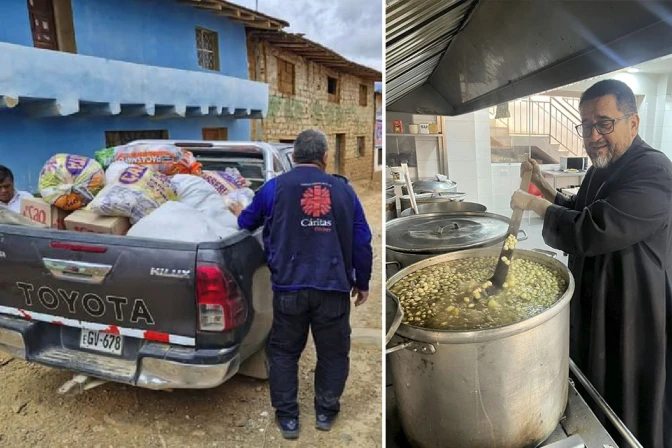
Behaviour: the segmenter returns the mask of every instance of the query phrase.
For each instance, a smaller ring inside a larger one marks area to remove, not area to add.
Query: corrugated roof
[[[465,24],[478,0],[388,0],[386,10],[386,103],[391,104],[428,80],[450,44]]]
[[[250,28],[269,29],[278,30],[289,26],[289,23],[281,19],[269,16],[239,5],[223,0],[177,0],[178,2],[190,5],[200,9],[207,10],[219,16],[225,17],[232,21],[241,23]]]
[[[348,60],[334,51],[306,38],[301,34],[294,34],[281,31],[273,31],[251,30],[250,37],[268,42],[268,43],[285,51],[293,53],[319,64],[339,72],[345,72],[364,79],[375,81],[382,81],[382,73],[369,67],[364,66]]]

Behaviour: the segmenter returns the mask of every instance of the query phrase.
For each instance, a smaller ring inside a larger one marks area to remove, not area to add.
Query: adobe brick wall
[[[248,44],[248,52],[250,79],[269,83],[269,109],[266,119],[252,121],[251,133],[252,139],[273,142],[284,140],[294,140],[301,131],[308,129],[319,129],[327,135],[330,151],[328,171],[339,172],[352,180],[371,179],[373,174],[375,113],[374,82],[366,80],[341,72],[337,72],[292,53],[249,37]],[[278,91],[276,58],[281,58],[294,64],[295,78],[295,95],[287,95]],[[340,88],[340,104],[328,102],[327,85],[327,76],[339,78]],[[337,171],[335,163],[336,134],[345,134],[345,151],[341,158],[341,169]],[[365,107],[359,105],[359,84],[367,85],[367,103]],[[361,156],[357,156],[357,137],[365,137],[365,150]]]

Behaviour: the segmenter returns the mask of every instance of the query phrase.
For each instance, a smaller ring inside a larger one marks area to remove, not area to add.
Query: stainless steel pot
[[[509,217],[483,212],[453,212],[451,213],[431,213],[401,217],[386,223],[386,261],[391,262],[397,262],[401,269],[418,262],[437,255],[456,251],[497,245],[504,241],[510,222]],[[439,239],[427,229],[442,228],[447,228]],[[523,241],[527,239],[527,235],[524,230],[520,230],[518,240]],[[404,242],[394,237],[394,232],[399,236],[408,236]],[[453,226],[456,222],[461,227],[457,232],[453,231]],[[418,228],[418,223],[425,223],[423,228]]]
[[[456,192],[458,187],[456,182],[448,180],[449,181],[439,181],[435,179],[422,179],[412,183],[415,194],[428,193],[441,193]],[[402,194],[406,195],[408,194],[408,190],[406,186],[402,186]]]
[[[452,202],[464,201],[466,197],[466,193],[454,192],[448,193],[428,193],[416,194],[416,200],[418,204]],[[411,208],[410,198],[407,194],[403,194],[400,198],[400,205],[401,211]]]
[[[515,256],[533,260],[558,271],[569,284],[565,294],[550,308],[538,315],[517,323],[492,329],[472,331],[432,331],[404,324],[399,326],[387,350],[402,427],[410,443],[416,447],[487,448],[536,447],[552,433],[563,413],[567,402],[569,362],[569,304],[575,287],[572,275],[562,263],[536,251],[516,250]],[[451,253],[428,259],[402,270],[387,281],[387,294],[398,300],[389,290],[397,282],[414,271],[443,262],[465,258],[499,255],[499,248],[486,248]]]
[[[393,191],[386,191],[385,210],[385,221],[389,221],[397,218],[396,197]]]
[[[418,206],[420,214],[431,213],[469,212],[487,212],[487,207],[481,204],[469,202],[443,201],[445,202],[436,202],[420,204]],[[411,208],[407,208],[401,212],[401,217],[410,216],[414,214],[413,209]]]

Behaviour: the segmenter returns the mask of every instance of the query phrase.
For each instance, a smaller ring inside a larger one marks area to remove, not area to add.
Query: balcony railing
[[[63,116],[76,114],[99,115],[145,115],[157,117],[218,116],[241,118],[260,118],[266,114],[268,103],[268,84],[218,74],[183,70],[137,64],[67,53],[39,49],[0,42],[0,107],[16,107],[28,114],[36,116]]]

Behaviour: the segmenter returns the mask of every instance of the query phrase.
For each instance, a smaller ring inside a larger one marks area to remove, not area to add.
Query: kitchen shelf
[[[444,135],[442,134],[424,134],[416,133],[418,134],[406,133],[387,133],[386,136],[405,137],[439,137]]]

